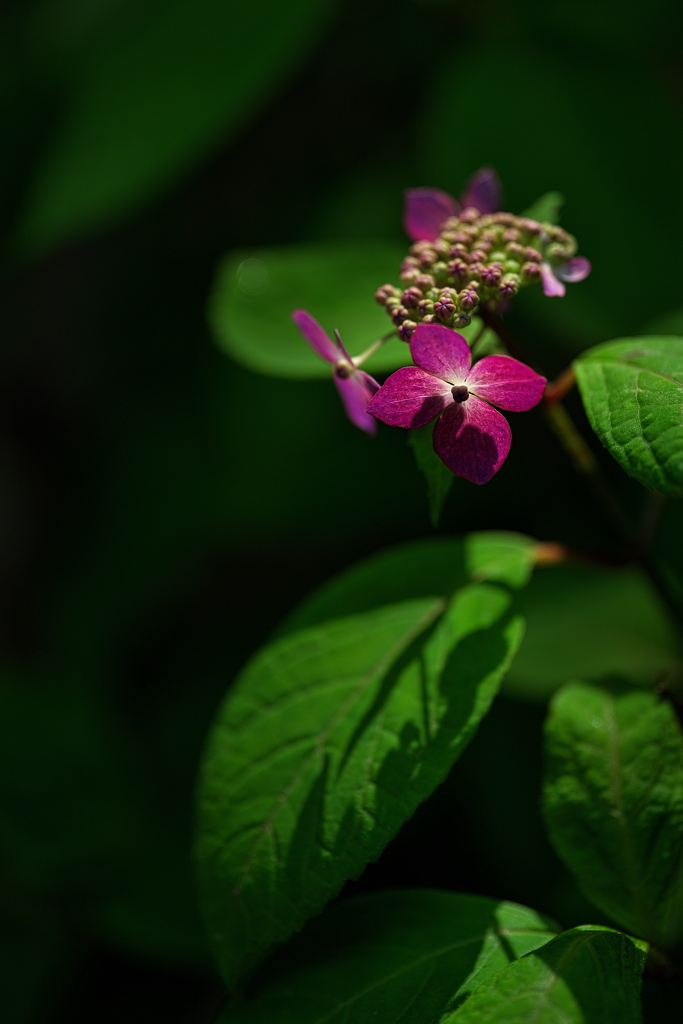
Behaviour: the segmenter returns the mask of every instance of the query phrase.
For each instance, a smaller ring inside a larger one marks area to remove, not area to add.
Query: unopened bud
[[[391,284],[386,284],[377,289],[375,295],[375,299],[377,303],[383,306],[387,305],[387,300],[398,295],[398,290]]]
[[[402,305],[410,309],[416,307],[421,299],[423,298],[423,293],[418,287],[410,287],[403,292],[401,296],[401,301]]]
[[[459,231],[454,234],[453,241],[455,243],[459,243],[467,247],[470,243],[471,237],[469,233],[463,231]]]
[[[468,288],[459,293],[458,300],[461,309],[468,312],[476,307],[479,302],[479,296],[476,290],[472,288]]]
[[[485,266],[481,274],[481,280],[482,284],[488,287],[494,287],[499,283],[503,275],[503,267],[501,263],[497,262]]]
[[[418,313],[424,321],[425,316],[433,314],[434,310],[434,302],[428,299],[422,299],[418,304]]]
[[[423,293],[435,286],[435,282],[432,275],[422,274],[415,280],[415,286],[423,291]]]
[[[520,270],[520,262],[516,260],[506,260],[503,266],[506,273],[518,274]]]
[[[519,230],[515,228],[507,228],[502,235],[502,241],[508,243],[516,243],[520,241],[521,234]]]
[[[450,296],[444,296],[443,298],[439,298],[434,305],[434,314],[438,319],[443,321],[448,320],[452,317],[456,310],[456,304]]]
[[[421,271],[427,270],[432,268],[437,259],[437,253],[432,249],[425,249],[420,254],[419,258]]]
[[[513,297],[517,292],[519,290],[520,282],[518,275],[514,274],[506,274],[498,288],[498,293],[501,298],[506,299]]]
[[[460,313],[453,317],[452,326],[455,328],[464,328],[468,326],[471,322],[471,317],[465,313]]]
[[[409,310],[402,306],[398,306],[393,311],[391,315],[391,319],[396,326],[400,326],[404,320],[409,319]]]
[[[521,268],[521,274],[522,282],[526,284],[537,280],[540,275],[540,268],[538,264],[534,262],[525,262]]]
[[[525,247],[523,254],[524,260],[534,262],[539,262],[542,260],[542,256],[540,252],[536,249],[532,247]]]
[[[506,247],[506,251],[509,256],[519,259],[523,259],[525,250],[524,246],[516,242],[509,242]]]
[[[481,215],[480,211],[474,207],[468,207],[459,213],[459,220],[466,224],[470,224],[479,219]]]
[[[477,248],[470,253],[469,260],[470,264],[477,263],[485,263],[488,258],[488,253],[480,248]]]
[[[409,342],[412,335],[417,325],[414,321],[406,320],[398,327],[398,337],[405,342]]]
[[[468,270],[468,274],[471,280],[479,280],[484,272],[486,268],[483,263],[474,263],[469,266]]]
[[[426,324],[435,322],[435,318],[433,314],[428,314],[427,316],[423,317],[422,322]]]
[[[405,286],[409,286],[415,283],[415,282],[420,275],[420,270],[417,268],[409,268],[401,273],[400,276],[401,281]]]
[[[439,261],[434,263],[431,269],[432,270],[432,274],[437,282],[440,283],[444,281],[448,275],[448,266],[446,262],[442,261]]]
[[[463,280],[467,279],[469,271],[469,266],[465,261],[459,258],[457,258],[449,262],[448,267],[449,272],[457,279],[458,278]]]
[[[457,242],[451,246],[450,255],[455,258],[460,258],[467,259],[469,252],[467,245],[461,242]]]
[[[516,219],[517,227],[528,234],[537,235],[541,233],[544,227],[537,221],[530,218],[525,218],[521,217]]]

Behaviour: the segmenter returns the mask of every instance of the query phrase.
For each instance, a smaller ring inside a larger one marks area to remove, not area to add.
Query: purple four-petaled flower
[[[357,368],[343,344],[337,331],[335,340],[331,339],[320,324],[305,310],[295,310],[292,315],[292,319],[306,340],[321,358],[333,367],[333,379],[348,417],[354,425],[372,436],[376,433],[377,425],[375,419],[365,411],[370,400],[379,388],[379,384],[367,373]]]
[[[422,240],[433,242],[438,238],[444,223],[448,218],[457,215],[462,209],[474,207],[482,214],[494,213],[499,210],[501,198],[501,185],[495,170],[485,167],[476,172],[468,181],[462,196],[457,200],[442,190],[428,187],[405,190],[404,225],[408,236],[415,241]]]
[[[410,347],[415,366],[402,368],[392,374],[374,396],[367,407],[369,413],[388,425],[409,428],[422,427],[438,416],[433,435],[434,451],[453,473],[477,484],[486,483],[498,471],[510,450],[511,434],[508,422],[492,405],[510,411],[526,411],[538,404],[544,393],[546,379],[521,362],[504,355],[490,355],[471,365],[471,351],[463,335],[441,325],[419,324],[412,335]]]

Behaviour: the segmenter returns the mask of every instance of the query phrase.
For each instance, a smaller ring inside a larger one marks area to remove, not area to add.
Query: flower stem
[[[374,342],[363,352],[360,355],[353,357],[353,362],[356,367],[358,367],[375,353],[385,342],[389,340],[397,334],[397,330],[393,330]]]

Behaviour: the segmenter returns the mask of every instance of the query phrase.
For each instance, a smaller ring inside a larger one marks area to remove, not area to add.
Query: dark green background
[[[210,338],[204,313],[216,263],[230,249],[340,238],[401,238],[402,188],[432,183],[455,193],[481,164],[494,164],[504,183],[506,207],[518,212],[550,188],[567,196],[562,220],[594,265],[593,275],[560,301],[525,291],[507,323],[550,377],[588,345],[649,330],[683,333],[682,245],[683,84],[675,3],[549,3],[494,0],[479,5],[433,0],[261,3],[244,0],[13,0],[0,13],[2,157],[0,219],[4,231],[0,366],[0,607],[1,975],[6,1024],[136,1021],[207,1022],[221,998],[195,909],[190,852],[194,777],[205,731],[231,677],[298,599],[336,570],[383,546],[430,532],[424,487],[401,432],[383,429],[375,442],[349,427],[328,384],[262,379],[228,362]],[[537,807],[543,708],[503,698],[446,784],[351,890],[390,885],[435,885],[524,902],[569,926],[600,917],[579,896],[546,843]],[[514,447],[502,471],[483,489],[457,480],[445,505],[444,531],[503,528],[618,556],[619,546],[536,412],[514,420]],[[680,504],[665,512],[659,545],[681,566]],[[639,488],[606,459],[605,470],[634,516],[644,501]]]

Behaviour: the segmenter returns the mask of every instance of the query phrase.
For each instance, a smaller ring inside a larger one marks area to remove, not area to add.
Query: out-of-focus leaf
[[[600,440],[627,473],[644,485],[669,496],[683,496],[683,337],[645,337],[612,341],[588,350],[573,364],[578,384],[590,423]]]
[[[550,941],[558,931],[555,925],[526,907],[485,898],[433,890],[404,890],[374,894],[345,901],[330,908],[269,962],[253,985],[249,997],[230,1005],[220,1018],[220,1024],[312,1024],[324,1020],[332,1024],[398,1024],[408,1018],[426,1024],[436,1024],[447,1010],[515,958]]]
[[[620,676],[635,683],[653,685],[661,674],[680,666],[680,648],[664,609],[647,579],[635,568],[608,569],[597,566],[565,563],[538,569],[529,584],[518,596],[518,604],[527,621],[525,639],[505,681],[506,692],[516,696],[544,700],[563,683],[573,679],[598,680],[607,676]]]
[[[544,798],[546,818],[553,843],[588,898],[620,926],[661,946],[677,938],[683,929],[683,738],[672,705],[648,692],[628,692],[618,695],[593,686],[578,683],[565,686],[555,697],[546,728],[548,759]]]
[[[243,673],[219,714],[204,762],[199,799],[198,853],[202,898],[211,940],[228,981],[258,961],[267,947],[288,937],[377,856],[406,819],[445,776],[485,714],[521,638],[522,621],[509,615],[510,593],[493,584],[470,584],[457,591],[450,603],[434,597],[377,607],[360,615],[335,620],[282,637],[260,652]]]
[[[183,173],[201,160],[218,141],[227,137],[292,68],[323,26],[332,5],[331,0],[295,0],[287,4],[254,5],[242,0],[165,0],[150,4],[135,18],[124,19],[125,31],[113,32],[94,46],[84,46],[73,55],[61,115],[57,120],[28,193],[27,205],[18,228],[18,245],[25,251],[40,251],[64,238],[109,223],[172,184]]]
[[[564,197],[561,193],[554,191],[550,191],[541,196],[524,211],[522,216],[533,219],[542,223],[559,224],[560,220],[560,211],[565,201]]]
[[[638,1024],[642,1019],[639,995],[646,952],[642,946],[621,933],[590,926],[567,931],[550,942],[507,966],[478,988],[462,1007],[442,1020],[442,1024],[542,1024]]]
[[[320,243],[230,254],[219,268],[210,302],[209,315],[214,334],[221,348],[237,361],[250,369],[270,376],[301,379],[330,377],[331,367],[313,352],[291,320],[293,309],[307,309],[331,336],[337,328],[349,353],[355,357],[394,329],[384,309],[374,301],[374,293],[383,283],[396,281],[405,250],[388,242],[339,240],[333,243]],[[409,346],[393,337],[362,365],[370,374],[386,372],[412,363]],[[461,333],[470,341],[481,333],[481,321],[475,318]]]
[[[432,423],[420,428],[409,431],[409,444],[413,450],[417,465],[426,478],[431,525],[437,527],[441,516],[443,505],[454,479],[454,475],[438,457],[434,451],[432,440],[434,424]]]

